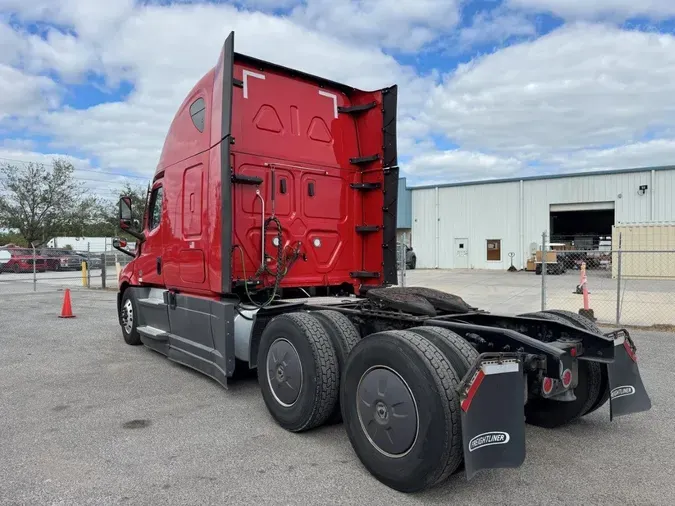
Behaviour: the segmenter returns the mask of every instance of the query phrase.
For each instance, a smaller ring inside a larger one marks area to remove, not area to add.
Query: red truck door
[[[146,285],[163,286],[164,284],[162,252],[163,254],[163,245],[162,230],[164,218],[164,194],[163,181],[160,179],[154,183],[151,193],[145,220],[145,233],[146,239],[141,245],[141,254],[137,258],[137,271],[139,284]]]

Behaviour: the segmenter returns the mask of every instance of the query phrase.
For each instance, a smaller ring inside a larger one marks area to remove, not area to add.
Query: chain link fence
[[[405,287],[407,282],[407,270],[411,265],[413,257],[413,250],[408,244],[408,237],[407,233],[403,233],[397,243],[397,258],[398,280],[398,286]]]
[[[70,248],[56,248],[44,247],[36,248],[0,247],[0,291],[10,283],[32,283],[35,291],[41,287],[72,288],[78,287],[93,288],[116,288],[120,270],[133,258],[112,248],[112,239],[108,239],[104,250],[92,251],[90,243],[87,250],[74,250]],[[412,250],[407,244],[407,239],[404,235],[397,244],[399,286],[406,286],[406,271],[412,260]]]
[[[620,233],[614,240],[596,245],[591,249],[575,249],[567,243],[549,243],[544,233],[541,241],[545,246],[536,252],[534,272],[541,277],[541,309],[561,309],[588,314],[600,323],[633,326],[675,327],[675,249],[636,249],[633,244],[630,249],[622,249]]]
[[[32,284],[34,292],[41,288],[116,288],[120,269],[132,258],[112,248],[112,239],[106,245],[104,250],[92,251],[89,243],[86,250],[74,250],[70,248],[58,248],[40,247],[36,248],[0,247],[0,291],[12,284]]]
[[[622,248],[619,240],[601,242],[582,249],[567,242],[551,243],[543,233],[540,246],[524,271],[509,268],[508,272],[462,270],[445,272],[410,270],[413,252],[404,233],[397,242],[398,286],[420,285],[437,288],[466,297],[477,305],[493,311],[520,313],[542,309],[561,309],[589,314],[602,324],[629,326],[675,328],[675,249],[643,249],[632,243],[629,248]],[[103,251],[93,251],[89,243],[86,250],[65,248],[32,248],[0,247],[0,292],[8,292],[11,285],[18,283],[28,290],[57,289],[69,288],[116,289],[120,270],[133,258],[112,248],[112,240],[108,240]]]

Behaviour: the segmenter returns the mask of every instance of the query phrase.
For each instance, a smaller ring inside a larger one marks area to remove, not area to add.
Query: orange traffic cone
[[[61,315],[59,315],[59,318],[74,318],[75,316],[72,311],[70,293],[70,289],[66,288],[64,296],[64,299],[62,307]]]

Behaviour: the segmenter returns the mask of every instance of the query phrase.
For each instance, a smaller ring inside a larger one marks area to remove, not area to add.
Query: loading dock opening
[[[550,209],[550,227],[551,241],[572,243],[580,249],[594,249],[598,247],[600,237],[612,236],[612,227],[615,223],[615,215],[614,202],[592,202],[590,203],[560,204],[551,204]]]

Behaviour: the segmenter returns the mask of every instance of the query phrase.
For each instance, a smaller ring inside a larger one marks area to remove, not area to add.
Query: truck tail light
[[[551,393],[553,389],[553,382],[552,378],[548,377],[545,377],[542,383],[542,389],[543,393],[547,395]]]
[[[623,344],[626,351],[628,355],[631,359],[633,362],[637,363],[637,359],[636,352],[628,341],[629,340],[625,339]]]

